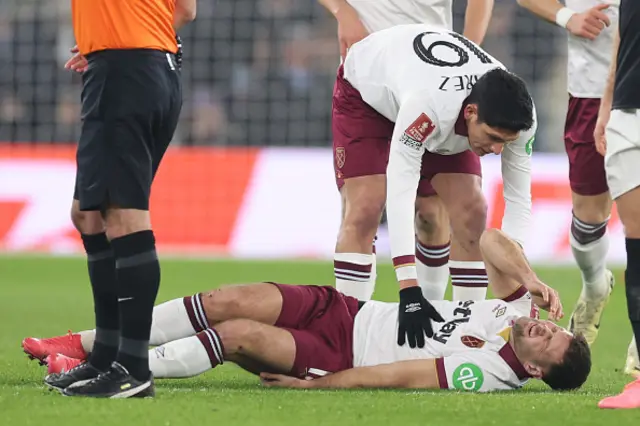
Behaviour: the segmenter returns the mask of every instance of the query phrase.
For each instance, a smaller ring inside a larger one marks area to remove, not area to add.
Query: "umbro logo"
[[[421,310],[421,308],[420,303],[412,303],[405,306],[405,313],[412,313]]]

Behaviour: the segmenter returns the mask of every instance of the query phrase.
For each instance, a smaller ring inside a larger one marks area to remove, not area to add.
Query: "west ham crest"
[[[485,341],[480,339],[473,336],[465,335],[464,334],[461,338],[461,342],[466,346],[470,347],[471,348],[481,348],[485,345]]]
[[[346,153],[344,148],[342,147],[338,147],[335,151],[335,156],[336,164],[339,169],[343,167],[345,163],[346,157]]]

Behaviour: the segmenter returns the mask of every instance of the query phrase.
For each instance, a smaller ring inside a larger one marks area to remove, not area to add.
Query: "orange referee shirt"
[[[81,53],[85,55],[96,51],[108,49],[130,49],[143,48],[167,51],[177,53],[176,35],[173,25],[173,18],[175,7],[175,0],[71,0],[74,32],[77,44]]]

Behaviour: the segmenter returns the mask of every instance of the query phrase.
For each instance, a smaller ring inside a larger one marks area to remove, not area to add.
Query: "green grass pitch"
[[[51,425],[151,425],[156,426],[197,425],[386,425],[544,425],[640,425],[640,411],[602,411],[595,406],[601,397],[618,392],[630,379],[621,373],[631,333],[627,318],[621,270],[615,270],[618,284],[604,316],[600,336],[593,349],[594,367],[590,379],[580,392],[560,394],[547,391],[543,384],[530,383],[524,390],[498,394],[474,394],[438,391],[307,391],[263,389],[256,378],[232,365],[225,365],[193,380],[157,380],[157,397],[152,400],[121,400],[115,401],[71,399],[45,389],[41,381],[46,371],[35,362],[30,362],[21,351],[20,342],[26,336],[46,337],[92,327],[91,291],[87,282],[85,263],[81,258],[44,258],[24,256],[0,256],[0,426]],[[204,261],[162,260],[162,282],[158,302],[210,289],[225,283],[237,283],[269,280],[288,283],[325,284],[333,282],[333,271],[330,263],[312,262]],[[537,268],[538,274],[561,292],[567,316],[560,324],[565,325],[580,288],[580,278],[575,268]],[[378,286],[375,297],[382,300],[395,300],[396,290],[390,264],[379,265]]]

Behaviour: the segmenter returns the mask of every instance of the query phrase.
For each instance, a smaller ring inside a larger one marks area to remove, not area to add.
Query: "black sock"
[[[105,233],[90,235],[81,235],[87,256],[89,275],[93,293],[96,330],[95,342],[89,357],[89,362],[96,368],[100,370],[106,370],[115,359],[117,354],[119,341],[119,316],[117,296],[117,285],[114,253]]]
[[[628,313],[632,328],[636,339],[636,343],[640,353],[640,239],[636,239],[626,238],[627,266],[625,273],[625,283]]]
[[[120,343],[117,357],[117,361],[125,367],[133,377],[139,380],[146,380],[149,376],[148,353],[153,309],[160,282],[160,268],[155,247],[155,239],[152,230],[133,233],[119,238],[113,239],[111,243],[115,253],[118,285],[118,297],[120,316]]]

